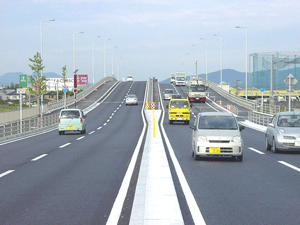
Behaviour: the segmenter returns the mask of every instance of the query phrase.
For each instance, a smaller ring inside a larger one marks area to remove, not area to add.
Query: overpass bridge
[[[187,87],[176,87],[170,84],[156,84],[151,81],[125,82],[111,80],[100,85],[76,105],[87,113],[87,134],[82,135],[74,133],[59,136],[55,122],[51,125],[30,131],[29,136],[25,131],[19,134],[18,128],[9,135],[1,138],[0,151],[0,181],[1,187],[0,224],[250,224],[274,224],[278,223],[299,224],[300,220],[297,215],[300,200],[298,187],[299,181],[300,155],[296,153],[276,154],[265,150],[264,127],[249,122],[250,116],[256,114],[269,118],[270,116],[255,110],[260,108],[251,101],[245,101],[243,98],[225,93],[212,84],[209,89],[209,100],[204,104],[193,104],[191,125],[199,112],[228,110],[226,105],[235,105],[239,108],[237,114],[239,121],[248,127],[241,132],[244,143],[244,159],[242,163],[226,158],[218,158],[196,161],[192,158],[191,149],[192,130],[186,125],[180,123],[168,124],[166,108],[167,102],[162,100],[161,94],[164,89],[173,88],[184,97],[187,93]],[[124,99],[128,93],[137,94],[139,101],[137,106],[125,106]],[[146,101],[156,102],[156,110],[144,110]],[[51,115],[56,115],[55,109]]]

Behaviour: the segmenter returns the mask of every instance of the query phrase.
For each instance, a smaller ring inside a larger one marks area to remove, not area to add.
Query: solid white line
[[[260,154],[266,154],[262,152],[251,147],[247,148],[249,149]]]
[[[99,130],[103,127],[98,127],[97,130]]]
[[[290,164],[283,161],[277,161],[280,163],[295,170],[299,172],[300,172],[300,168],[294,166]]]
[[[44,155],[41,155],[31,160],[32,161],[36,161],[48,155],[46,154],[42,154]]]
[[[0,173],[0,178],[5,176],[15,171],[13,170],[9,170],[5,172],[1,174]]]
[[[191,190],[186,179],[178,161],[175,154],[173,149],[167,136],[163,125],[165,111],[163,107],[163,112],[162,119],[160,125],[163,134],[167,145],[168,150],[177,174],[179,180],[184,194],[190,211],[194,222],[196,224],[206,224],[199,208]],[[163,106],[163,103],[161,99],[161,103]],[[158,88],[159,90],[159,94],[160,92],[160,88]]]
[[[63,148],[71,144],[72,143],[68,143],[66,144],[59,147],[59,148]]]
[[[145,119],[143,114],[144,104],[143,105],[141,112],[144,126],[142,132],[135,149],[129,165],[127,169],[126,173],[116,199],[114,203],[108,219],[106,225],[113,225],[118,224],[118,221],[120,217],[122,209],[126,196],[129,186],[130,182],[134,169],[135,163],[136,165],[137,158],[143,139],[146,128],[146,124]],[[145,91],[145,97],[146,95],[147,87]]]
[[[84,136],[78,138],[75,140],[80,140],[86,137]]]
[[[88,134],[92,134],[96,131],[92,131]]]

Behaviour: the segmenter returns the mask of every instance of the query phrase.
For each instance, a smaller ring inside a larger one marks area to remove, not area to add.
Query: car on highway
[[[189,102],[188,98],[179,98],[173,98],[173,95],[169,103],[166,107],[168,108],[168,111],[169,123],[172,124],[175,122],[184,122],[184,124],[189,124],[190,120],[190,111],[191,106]]]
[[[133,77],[131,76],[127,76],[127,81],[133,81]]]
[[[126,105],[138,105],[138,99],[136,95],[134,94],[128,94],[126,97],[125,101]]]
[[[59,135],[63,134],[68,131],[77,131],[83,134],[86,133],[86,117],[87,117],[83,112],[82,110],[78,109],[62,109],[59,114],[58,128],[59,134]]]
[[[181,99],[183,97],[179,94],[173,94],[171,97],[171,99]]]
[[[225,157],[227,156],[235,158],[238,162],[243,160],[243,142],[240,131],[246,127],[239,125],[235,117],[232,113],[226,112],[200,112],[197,116],[193,125],[189,126],[193,130],[192,135],[192,157],[196,160],[200,157]]]
[[[165,89],[163,93],[164,95],[164,100],[168,100],[171,99],[172,95],[174,94],[174,90],[172,89]]]
[[[275,114],[272,119],[270,124],[268,126],[266,131],[265,136],[266,149],[274,152],[287,150],[288,151],[300,151],[300,112],[294,112],[288,111],[290,112],[280,112]]]

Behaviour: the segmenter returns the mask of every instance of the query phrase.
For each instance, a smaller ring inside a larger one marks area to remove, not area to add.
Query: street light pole
[[[92,53],[93,67],[93,85],[95,81],[95,67],[94,64],[95,64],[94,60],[95,62],[94,57],[94,36],[92,39]],[[101,36],[97,36],[95,37],[99,37]]]
[[[106,45],[105,44],[106,40],[104,40],[104,77],[106,77],[106,58],[105,60],[106,52]],[[112,39],[107,39],[108,41]]]
[[[214,34],[214,36],[219,36],[220,38],[220,85],[222,89],[222,35]]]
[[[85,32],[74,32],[73,35],[73,58],[74,70],[73,71],[77,70],[76,69],[76,65],[75,54],[75,34],[80,34]]]
[[[46,22],[55,21],[55,19],[51,19],[49,20],[44,20],[40,21],[40,29],[41,45],[41,55],[40,53],[41,62],[43,63],[43,39],[42,24],[42,22]],[[41,118],[43,115],[43,100],[42,98],[41,101]],[[43,75],[43,70],[41,70],[41,78]],[[42,97],[43,98],[43,94]]]
[[[199,39],[204,40],[206,41],[206,80],[208,80],[208,75],[207,68],[207,39],[201,38]]]
[[[247,95],[248,91],[248,83],[247,85],[248,81],[247,83],[248,77],[247,79],[248,75],[248,55],[247,50],[248,52],[247,48],[249,47],[247,47],[248,43],[247,45],[248,34],[247,27],[243,27],[237,26],[234,28],[239,28],[246,29],[246,57],[245,62],[246,60],[245,65],[246,65],[245,80],[245,96],[246,100],[248,99]]]
[[[114,46],[112,49],[112,76],[114,76],[113,71],[113,58],[114,48],[117,48],[119,46]]]

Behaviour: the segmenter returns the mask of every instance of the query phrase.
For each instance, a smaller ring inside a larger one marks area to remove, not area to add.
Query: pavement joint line
[[[0,178],[5,176],[15,171],[13,170],[9,170],[5,172],[1,174],[0,173]]]

